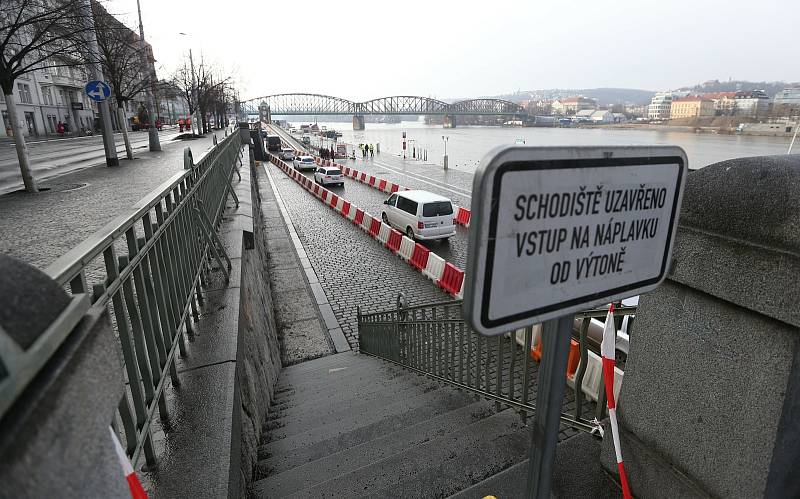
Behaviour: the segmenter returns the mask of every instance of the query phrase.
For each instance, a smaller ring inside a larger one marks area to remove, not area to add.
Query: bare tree
[[[14,84],[19,77],[45,67],[48,62],[55,67],[77,64],[76,54],[83,54],[83,36],[87,29],[86,19],[80,2],[69,0],[0,0],[0,87],[4,94],[12,129],[20,168],[26,191],[37,192],[36,183],[31,173],[27,147],[13,94]]]
[[[147,79],[142,76],[142,59],[139,48],[139,38],[136,34],[104,9],[99,3],[92,1],[92,8],[99,49],[99,55],[104,73],[112,89],[117,108],[117,119],[122,129],[127,158],[133,160],[133,153],[128,132],[128,123],[125,107],[126,103],[131,101],[147,87]]]
[[[172,76],[171,81],[183,100],[187,103],[187,107],[189,112],[189,116],[193,116],[196,111],[194,97],[194,81],[192,77],[192,71],[188,61],[184,60],[182,64],[175,72]]]
[[[224,75],[222,71],[201,59],[195,70],[193,79],[191,68],[186,60],[175,73],[172,79],[174,84],[180,91],[182,97],[187,103],[191,115],[198,111],[200,121],[198,127],[202,134],[209,132],[211,127],[208,118],[209,114],[213,117],[215,126],[219,127],[224,117],[233,87],[231,83],[232,79],[231,75]],[[195,99],[191,98],[194,91]]]

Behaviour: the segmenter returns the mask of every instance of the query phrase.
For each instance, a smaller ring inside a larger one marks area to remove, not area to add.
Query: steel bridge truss
[[[509,116],[525,114],[524,108],[512,102],[500,99],[471,99],[449,103],[426,97],[416,96],[396,96],[384,97],[362,102],[355,102],[336,97],[318,94],[304,94],[277,94],[250,99],[241,103],[242,109],[246,114],[258,114],[260,108],[268,105],[272,115],[505,115]]]

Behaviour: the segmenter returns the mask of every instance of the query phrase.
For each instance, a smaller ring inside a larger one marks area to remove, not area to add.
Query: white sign
[[[646,292],[658,286],[667,274],[687,169],[686,155],[680,147],[551,147],[542,148],[507,146],[492,151],[483,161],[474,178],[472,199],[480,203],[472,209],[465,302],[469,323],[480,333],[493,335]]]

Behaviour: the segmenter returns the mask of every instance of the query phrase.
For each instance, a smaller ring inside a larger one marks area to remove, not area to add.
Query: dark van
[[[273,151],[280,152],[282,148],[281,140],[279,136],[275,135],[267,135],[267,151]]]

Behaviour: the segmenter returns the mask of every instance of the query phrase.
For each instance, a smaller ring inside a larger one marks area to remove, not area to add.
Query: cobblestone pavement
[[[451,300],[452,298],[438,288],[428,279],[369,237],[347,220],[324,205],[273,165],[268,164],[293,223],[334,312],[352,348],[358,345],[356,307],[361,306],[364,312],[380,311],[395,306],[397,293],[404,292],[410,305]]]
[[[106,224],[174,174],[183,170],[183,150],[185,146],[191,147],[194,157],[198,158],[212,146],[213,134],[208,134],[205,138],[189,141],[177,141],[164,143],[162,152],[153,153],[146,151],[138,152],[134,161],[123,160],[120,167],[111,168],[99,166],[67,174],[41,184],[51,190],[32,195],[20,192],[11,193],[0,196],[0,252],[28,262],[42,269]],[[224,131],[216,131],[219,138],[224,137]]]
[[[384,208],[383,201],[388,198],[388,195],[369,186],[347,178],[343,187],[335,186],[326,186],[329,190],[353,203],[375,217],[380,218]],[[456,235],[446,242],[440,241],[419,241],[433,252],[462,269],[466,267],[468,244],[468,230],[462,226],[456,226]],[[313,172],[304,172],[304,175],[313,180]]]
[[[452,170],[445,171],[435,165],[425,165],[417,161],[407,161],[395,156],[377,154],[374,158],[351,160],[337,160],[339,164],[346,165],[409,188],[424,190],[442,195],[452,200],[457,205],[469,208],[472,177],[471,173]],[[383,210],[383,202],[388,196],[378,190],[348,178],[343,187],[329,185],[328,189],[350,201],[374,216],[379,217]],[[468,248],[468,229],[458,225],[456,235],[447,242],[435,241],[421,242],[428,248],[446,260],[462,269],[466,269]],[[304,175],[313,180],[313,172],[303,172]],[[301,147],[298,142],[295,147]],[[284,132],[284,136],[290,135]]]

